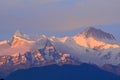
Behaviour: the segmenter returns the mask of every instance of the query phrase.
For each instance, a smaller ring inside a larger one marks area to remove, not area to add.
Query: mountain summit
[[[111,34],[105,32],[99,29],[97,29],[93,27],[88,27],[88,28],[84,30],[81,34],[85,35],[86,38],[93,37],[97,39],[102,39],[107,40],[105,39],[110,40],[116,40],[114,36]]]
[[[18,29],[14,34],[14,36],[22,36],[23,35]]]

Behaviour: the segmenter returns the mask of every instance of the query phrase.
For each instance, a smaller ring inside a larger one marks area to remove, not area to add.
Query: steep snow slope
[[[98,29],[96,29],[92,27],[91,27],[89,28],[88,28],[84,31],[77,35],[73,37],[74,41],[79,45],[87,48],[91,48],[100,49],[100,50],[103,49],[108,49],[112,47],[113,48],[120,48],[120,47],[119,43],[118,45],[117,42],[113,35],[102,31]]]

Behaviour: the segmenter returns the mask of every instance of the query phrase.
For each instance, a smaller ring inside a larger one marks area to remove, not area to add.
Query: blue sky
[[[6,39],[10,39],[10,38],[17,29],[21,30],[23,33],[34,34],[45,34],[49,36],[51,35],[60,36],[69,35],[73,35],[78,32],[79,32],[80,28],[83,28],[87,26],[94,26],[103,29],[103,30],[111,33],[117,37],[120,41],[120,36],[119,38],[120,32],[120,0],[0,0],[0,40]]]

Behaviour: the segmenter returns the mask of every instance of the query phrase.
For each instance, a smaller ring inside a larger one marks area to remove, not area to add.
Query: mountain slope
[[[99,29],[96,29],[92,27],[85,29],[84,31],[77,35],[73,37],[74,40],[78,45],[83,46],[89,48],[94,48],[98,50],[104,49],[108,49],[112,47],[113,48],[119,48],[120,46],[118,45],[116,40],[113,35],[105,32]]]
[[[17,53],[13,55],[8,55],[0,56],[0,73],[4,75],[8,75],[10,73],[19,69],[23,69],[40,66],[44,66],[54,64],[62,65],[63,64],[76,64],[79,62],[75,60],[71,55],[66,53],[62,53],[61,51],[57,51],[50,41],[48,40],[46,40],[46,42],[44,48],[40,49],[36,50],[38,49],[32,50],[34,51],[27,52],[23,54],[19,53]]]
[[[116,40],[114,36],[111,34],[103,31],[99,29],[97,29],[93,27],[89,27],[82,32],[80,33],[84,35],[85,35],[86,38],[91,37],[93,37],[97,39],[101,39],[102,41],[102,39],[107,40]]]

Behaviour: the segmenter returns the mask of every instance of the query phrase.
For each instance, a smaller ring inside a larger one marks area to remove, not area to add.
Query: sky
[[[97,28],[99,28],[107,32],[108,32],[112,33],[120,42],[120,0],[0,0],[0,40],[9,39],[10,39],[16,30],[19,30],[23,32],[23,33],[32,34],[44,34],[49,36],[53,35],[58,36],[73,35],[80,31],[84,28],[89,26],[93,26]]]

